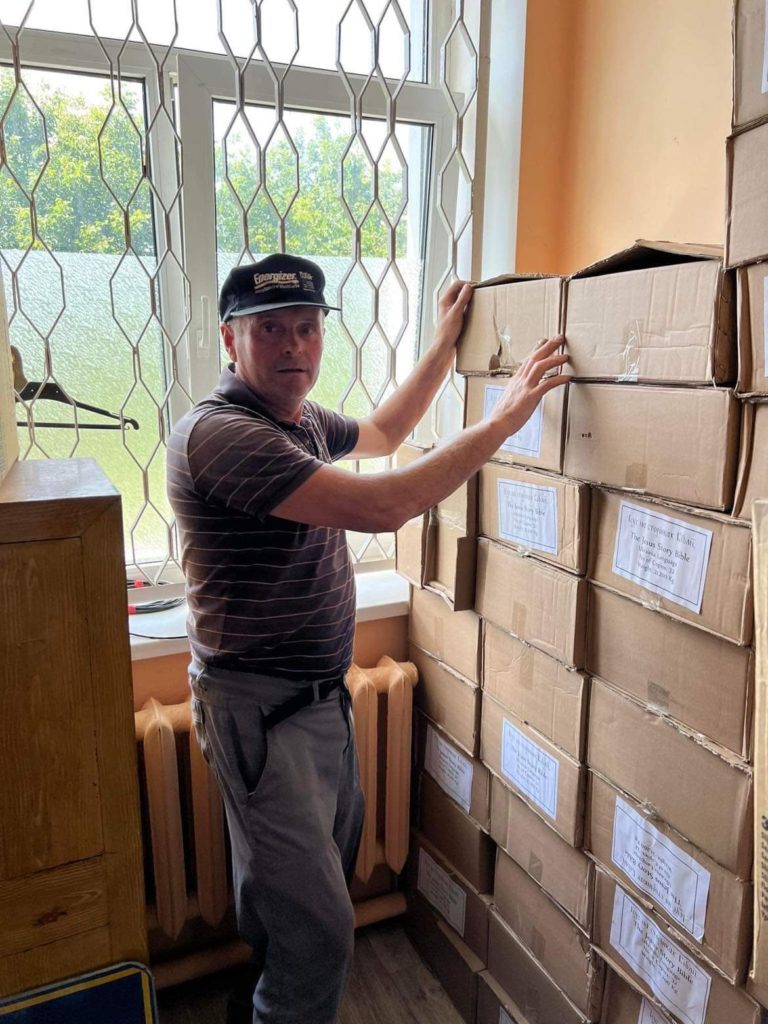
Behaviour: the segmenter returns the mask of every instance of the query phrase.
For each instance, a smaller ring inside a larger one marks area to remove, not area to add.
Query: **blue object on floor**
[[[5,999],[0,999],[0,1024],[158,1024],[153,979],[148,969],[140,964],[126,962],[106,969],[63,981]]]

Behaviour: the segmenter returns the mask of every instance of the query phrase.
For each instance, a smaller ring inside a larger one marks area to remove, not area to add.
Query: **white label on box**
[[[545,399],[540,402],[528,420],[519,431],[508,437],[502,445],[500,449],[530,457],[537,457],[541,454],[542,412]],[[492,385],[486,385],[485,391],[483,417],[488,418],[498,403],[506,389],[500,386]]]
[[[533,549],[556,555],[558,551],[558,514],[557,489],[551,486],[542,486],[498,479],[498,514],[499,534],[503,539]]]
[[[768,0],[766,0],[765,7],[765,23],[764,46],[763,64],[762,73],[761,91],[763,94],[768,93]]]
[[[425,760],[426,769],[444,791],[458,803],[467,813],[470,809],[473,777],[473,766],[472,761],[460,753],[440,736],[432,726],[428,726]]]
[[[711,983],[711,977],[699,967],[695,959],[670,940],[645,912],[617,885],[615,892],[610,941],[634,972],[646,982],[660,1002],[685,1024],[704,1024]]]
[[[511,1017],[506,1012],[503,1007],[500,1007],[499,1018],[499,1024],[515,1024]]]
[[[612,570],[617,574],[696,613],[700,612],[705,583],[713,531],[692,525],[684,521],[622,501],[620,505]]]
[[[417,888],[459,934],[463,937],[464,933],[466,908],[466,894],[433,859],[425,850],[421,849],[419,853],[419,862]]]
[[[503,719],[501,760],[502,772],[514,785],[536,805],[552,818],[556,818],[557,805],[559,762],[506,719]]]
[[[612,860],[641,890],[648,895],[697,940],[703,939],[710,878],[710,873],[633,809],[626,801],[617,796],[615,807],[612,854]]]
[[[763,327],[764,331],[764,368],[763,373],[765,378],[768,378],[768,274],[764,279],[764,323]]]
[[[643,997],[641,1003],[640,1014],[638,1018],[638,1024],[667,1024],[666,1020],[650,1002]]]

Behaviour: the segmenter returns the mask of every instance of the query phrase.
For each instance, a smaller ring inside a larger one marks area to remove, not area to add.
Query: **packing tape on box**
[[[540,961],[543,959],[546,951],[546,940],[543,934],[533,927],[531,932],[530,941],[530,949],[536,959]]]
[[[437,506],[435,513],[437,523],[460,532],[466,532],[467,519],[466,512],[459,513],[448,508]]]
[[[521,636],[525,633],[527,621],[527,605],[521,602],[514,601],[512,606],[511,623],[512,632],[517,636]]]
[[[529,874],[536,882],[541,883],[543,872],[543,861],[532,851],[529,856],[528,871]]]
[[[654,593],[643,588],[641,588],[638,598],[640,602],[645,608],[658,611],[662,606],[662,600],[661,596]]]
[[[640,321],[636,319],[629,322],[623,330],[624,348],[621,356],[623,367],[622,372],[615,378],[619,382],[637,382],[639,375],[639,364],[642,333]]]
[[[533,689],[534,681],[534,659],[533,652],[530,648],[526,647],[522,650],[521,655],[517,660],[519,685],[523,688],[529,691]]]
[[[647,477],[648,471],[646,463],[634,463],[626,466],[624,485],[632,489],[645,490],[647,486]]]
[[[506,321],[504,311],[500,308],[501,304],[499,295],[499,291],[495,290],[493,294],[493,319],[494,331],[498,345],[497,350],[497,355],[490,360],[489,370],[499,369],[501,365],[506,365],[510,359],[512,335],[512,327]]]
[[[665,714],[669,714],[670,702],[670,695],[669,691],[649,679],[647,687],[647,697],[649,705],[654,709],[657,709]]]
[[[645,817],[650,819],[663,820],[657,808],[651,802],[646,799],[637,801]]]

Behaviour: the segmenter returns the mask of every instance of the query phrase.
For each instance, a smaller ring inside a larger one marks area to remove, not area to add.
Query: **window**
[[[406,376],[433,324],[436,296],[455,272],[472,273],[479,8],[467,15],[462,0],[338,0],[320,5],[302,0],[211,0],[210,4],[101,0],[64,5],[36,0],[0,38],[0,259],[15,350],[21,449],[26,458],[90,456],[98,460],[123,495],[127,564],[150,579],[176,578],[177,542],[165,493],[165,442],[172,423],[216,384],[221,365],[216,296],[229,268],[281,248],[314,258],[325,268],[329,292],[344,311],[329,317],[325,360],[315,397],[351,415],[365,415]],[[350,542],[359,563],[383,565],[393,556],[393,537],[352,536]],[[447,381],[427,433],[456,428],[461,394],[453,379]],[[385,462],[378,460],[349,467],[364,472],[381,470]]]

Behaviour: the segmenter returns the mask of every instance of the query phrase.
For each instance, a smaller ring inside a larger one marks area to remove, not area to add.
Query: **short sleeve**
[[[260,416],[248,417],[236,412],[222,411],[200,419],[191,431],[187,449],[190,474],[196,491],[205,500],[263,519],[325,463],[296,446],[277,425]]]
[[[345,416],[312,402],[308,403],[315,418],[321,432],[325,437],[332,462],[342,458],[354,449],[359,437],[359,425],[357,420],[351,417]]]

